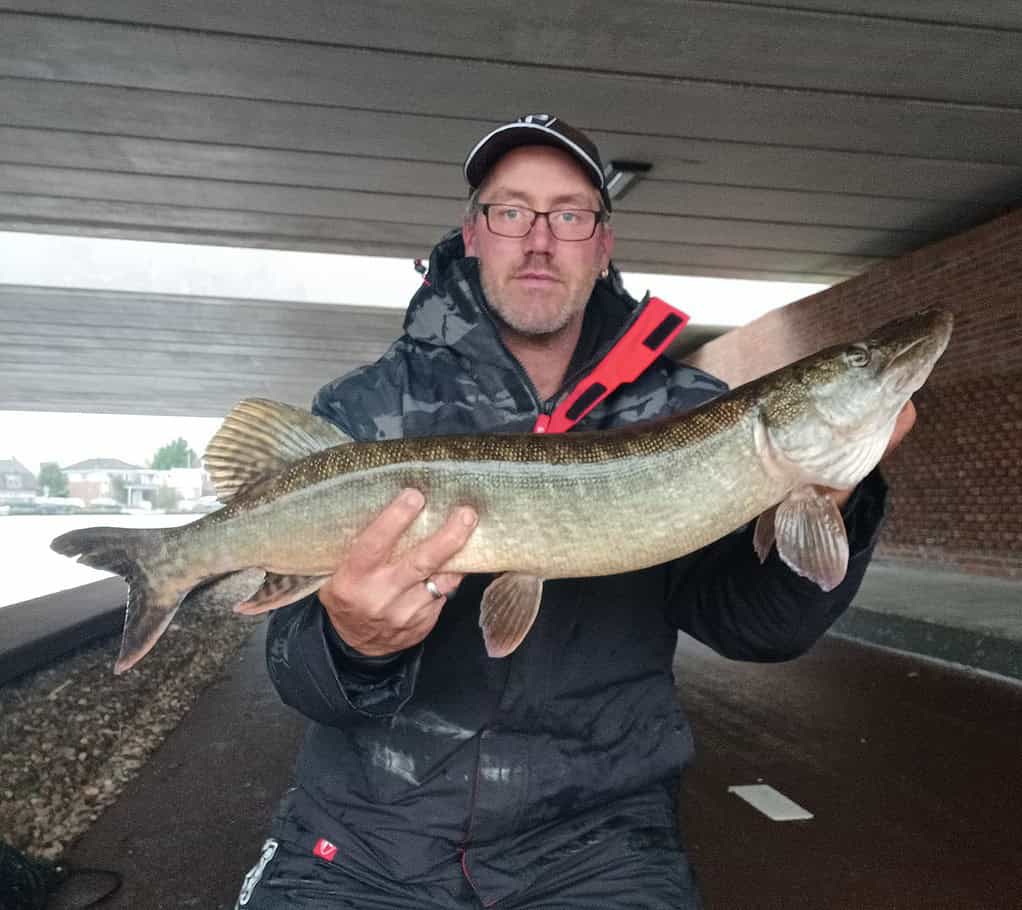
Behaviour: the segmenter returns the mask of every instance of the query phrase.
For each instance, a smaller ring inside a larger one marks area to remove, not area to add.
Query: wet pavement
[[[232,908],[244,875],[258,857],[274,809],[289,784],[304,724],[300,716],[282,705],[266,674],[264,655],[265,621],[226,668],[223,677],[209,687],[121,796],[69,852],[71,865],[115,870],[124,880],[119,892],[101,905],[106,910],[218,910]],[[69,884],[47,910],[78,910],[74,894]]]
[[[841,639],[825,637],[810,654],[788,664],[758,665],[727,662],[691,641],[681,645],[676,662],[680,693],[693,725],[697,743],[697,766],[687,775],[686,836],[710,909],[720,908],[801,908],[910,910],[1018,910],[1022,904],[1022,685]],[[728,786],[761,783],[769,784],[815,815],[808,821],[774,822],[728,792]]]
[[[1022,866],[1022,686],[838,638],[826,638],[806,657],[779,666],[730,663],[690,641],[680,646],[676,665],[680,692],[696,733],[698,764],[687,776],[684,827],[710,910],[758,910],[816,908],[835,910],[1018,910],[1022,905],[1018,876]],[[123,891],[104,907],[161,910],[230,908],[243,874],[256,858],[270,815],[287,785],[303,723],[278,702],[262,666],[261,627],[222,680],[209,689],[121,799],[71,851],[75,863],[119,869],[125,880]],[[775,823],[727,791],[731,785],[767,783],[812,812],[813,820]]]
[[[973,576],[934,567],[912,567],[874,562],[869,568],[855,603],[836,624],[833,631],[877,644],[928,656],[1022,680],[1022,580]]]

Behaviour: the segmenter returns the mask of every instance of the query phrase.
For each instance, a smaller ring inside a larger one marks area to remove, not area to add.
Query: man
[[[884,483],[874,474],[853,493],[835,493],[845,513],[852,553],[847,579],[829,594],[791,572],[773,555],[761,566],[748,529],[667,565],[619,576],[547,581],[537,622],[518,650],[503,660],[487,658],[478,626],[479,597],[489,578],[448,574],[442,567],[471,537],[476,516],[466,506],[455,511],[438,533],[398,560],[390,554],[425,504],[422,492],[408,489],[372,522],[319,594],[271,615],[268,645],[268,668],[282,699],[312,719],[297,767],[297,785],[285,799],[259,863],[246,880],[238,905],[256,908],[501,908],[561,910],[695,908],[701,904],[676,828],[675,791],[693,747],[690,730],[675,699],[672,660],[679,628],[731,658],[773,661],[803,653],[845,609],[860,583],[883,511]],[[313,408],[357,440],[448,433],[528,431],[600,363],[643,306],[628,296],[611,261],[614,240],[600,155],[586,136],[548,115],[532,115],[492,131],[470,152],[464,168],[472,194],[462,229],[445,237],[433,251],[425,283],[410,304],[403,335],[380,361],[321,389]],[[688,409],[724,391],[724,384],[702,372],[661,359],[599,403],[578,425],[599,430]],[[910,411],[899,424],[899,439],[911,423]]]

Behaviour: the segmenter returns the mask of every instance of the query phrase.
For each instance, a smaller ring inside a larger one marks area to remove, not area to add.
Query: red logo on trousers
[[[325,839],[321,838],[317,842],[313,851],[314,855],[329,862],[333,862],[336,856],[338,848],[333,844]]]

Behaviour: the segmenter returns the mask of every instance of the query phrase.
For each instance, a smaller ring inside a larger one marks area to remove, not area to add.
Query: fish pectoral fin
[[[302,575],[283,575],[267,572],[259,589],[246,600],[235,606],[235,612],[247,615],[257,615],[284,606],[318,590],[329,575],[306,576]]]
[[[484,592],[481,604],[480,623],[487,652],[490,657],[501,658],[510,655],[520,644],[531,628],[538,613],[542,595],[543,579],[533,575],[509,572],[499,576],[490,583]]]
[[[794,489],[776,508],[774,527],[778,552],[782,560],[797,573],[813,581],[824,591],[830,591],[840,583],[846,574],[849,552],[846,530],[838,507],[830,497],[808,485]]]
[[[753,542],[755,551],[761,563],[765,562],[775,541],[775,527],[776,505],[760,515],[756,522]]]
[[[353,441],[333,424],[300,408],[266,399],[253,398],[240,401],[225,418],[221,427],[212,438],[205,454],[205,463],[220,501],[226,502],[244,488],[281,470],[289,464],[327,448]]]

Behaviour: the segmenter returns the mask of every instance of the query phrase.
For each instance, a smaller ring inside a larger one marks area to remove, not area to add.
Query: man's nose
[[[526,240],[526,249],[530,252],[549,252],[556,240],[551,231],[547,214],[538,213]]]

